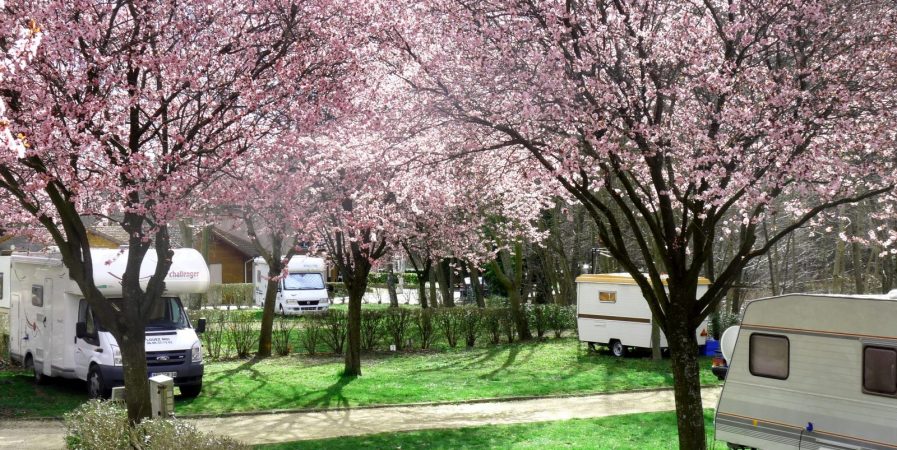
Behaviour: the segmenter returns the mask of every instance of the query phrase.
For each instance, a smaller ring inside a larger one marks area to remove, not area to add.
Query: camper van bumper
[[[204,367],[200,362],[199,364],[187,363],[188,364],[166,365],[157,365],[153,366],[148,369],[148,376],[165,372],[178,374],[174,379],[175,386],[184,386],[201,384],[202,379],[204,372]],[[123,368],[120,366],[113,366],[99,365],[100,371],[104,381],[110,386],[124,386]]]

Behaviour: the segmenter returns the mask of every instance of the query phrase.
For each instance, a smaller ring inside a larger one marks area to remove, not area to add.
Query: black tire
[[[611,352],[613,356],[618,357],[624,357],[626,354],[626,347],[618,340],[610,340],[609,347]]]
[[[47,379],[45,375],[41,373],[36,370],[32,356],[29,353],[24,360],[24,366],[25,370],[31,372],[34,383],[38,385],[42,385],[46,383]]]
[[[88,397],[91,399],[109,399],[112,390],[106,385],[103,379],[102,374],[99,370],[96,365],[90,367],[87,377],[87,383]]]
[[[179,386],[181,397],[188,398],[195,398],[201,393],[202,385],[201,383],[192,385]]]

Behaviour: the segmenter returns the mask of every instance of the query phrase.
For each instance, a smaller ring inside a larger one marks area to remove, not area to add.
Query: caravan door
[[[17,293],[12,293],[10,297],[11,302],[10,304],[9,321],[10,327],[9,334],[9,349],[11,357],[16,360],[21,361],[24,353],[22,338],[23,338],[21,306],[20,295]]]

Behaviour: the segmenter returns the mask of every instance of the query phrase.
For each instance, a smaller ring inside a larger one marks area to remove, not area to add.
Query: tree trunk
[[[123,375],[126,391],[125,401],[127,406],[129,423],[135,424],[146,418],[151,418],[151,405],[145,349],[145,329],[141,326],[125,325],[122,329],[121,336],[116,336],[116,341],[119,345],[122,357]],[[121,316],[121,321],[127,320]]]
[[[362,298],[366,287],[365,283],[353,283],[352,286],[347,285],[349,293],[347,346],[345,353],[345,363],[343,375],[352,377],[361,376],[361,335],[360,331]],[[362,286],[357,286],[354,284],[359,284]]]
[[[516,324],[518,335],[518,339],[521,341],[525,341],[533,339],[529,327],[527,318],[522,306],[522,298],[519,289],[515,289],[513,290],[509,290],[509,303],[511,308],[512,316]]]
[[[438,272],[438,267],[431,267],[428,279],[429,285],[429,297],[431,302],[431,306],[435,308],[439,308],[439,304],[436,291],[436,272]]]
[[[470,289],[472,290],[476,303],[479,308],[485,308],[485,302],[483,293],[481,285],[479,281],[480,271],[478,267],[474,264],[470,262],[469,267],[471,283]]]
[[[656,361],[661,360],[662,358],[660,342],[660,335],[661,331],[657,321],[652,318],[651,325],[651,341],[652,359]]]
[[[445,307],[453,307],[454,305],[453,295],[451,283],[451,270],[448,259],[443,259],[436,265],[436,275],[442,300],[441,304]]]
[[[394,272],[393,264],[389,264],[387,278],[387,286],[390,304],[390,307],[395,308],[399,307],[396,286],[398,280]]]
[[[418,279],[418,283],[417,287],[420,307],[423,309],[429,308],[426,291],[426,283],[430,276],[430,268],[428,263],[424,270],[416,271]]]
[[[700,376],[697,341],[694,328],[690,326],[691,321],[688,312],[680,307],[675,307],[669,314],[666,326],[666,333],[671,356],[671,363],[674,380],[674,392],[679,434],[679,449],[702,450],[706,448],[706,441],[700,382]],[[677,306],[682,302],[673,302]]]
[[[277,289],[279,281],[275,278],[281,274],[281,270],[275,270],[272,264],[269,271],[264,304],[263,307],[263,312],[257,357],[261,358],[270,357],[272,353],[273,327]]]

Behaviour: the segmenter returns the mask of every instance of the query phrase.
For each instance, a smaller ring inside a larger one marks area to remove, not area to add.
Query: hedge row
[[[508,308],[494,308],[457,307],[424,309],[414,308],[362,309],[361,347],[364,352],[394,350],[428,349],[434,346],[455,348],[459,346],[496,345],[505,342],[514,342],[517,338],[516,325]],[[322,313],[315,313],[292,317],[276,316],[273,334],[273,351],[282,356],[297,352],[309,354],[342,354],[345,349],[347,336],[347,312],[335,309]],[[234,356],[243,358],[252,355],[257,350],[260,325],[256,315],[250,311],[203,310],[201,314],[207,318],[207,328],[202,337],[206,358],[219,359]],[[532,335],[537,338],[560,337],[566,332],[576,330],[575,309],[556,305],[528,305],[526,311]]]

